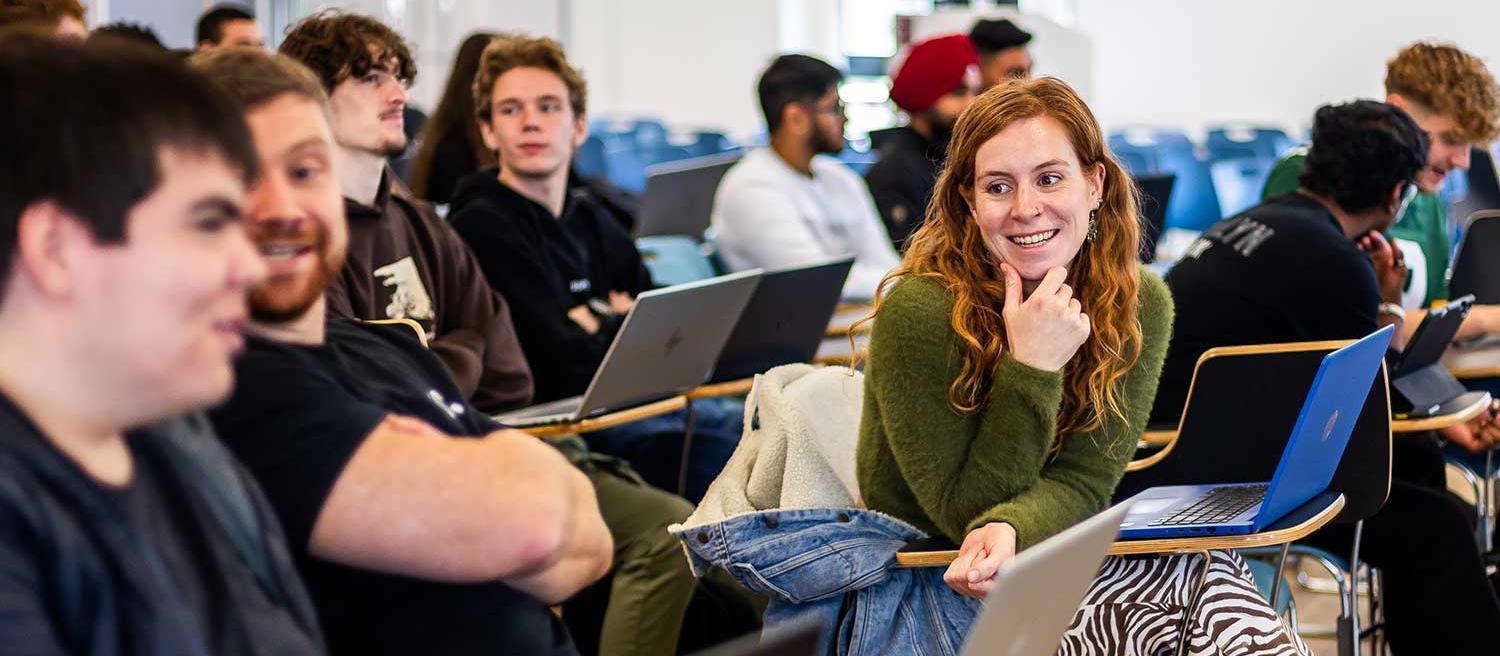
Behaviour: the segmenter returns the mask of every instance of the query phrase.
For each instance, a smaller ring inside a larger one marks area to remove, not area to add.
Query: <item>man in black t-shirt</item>
[[[284,523],[327,630],[330,650],[344,654],[397,653],[574,654],[571,638],[547,605],[559,603],[602,576],[609,567],[613,547],[588,479],[553,448],[523,433],[502,429],[472,407],[437,357],[422,349],[418,331],[399,325],[371,328],[348,321],[325,322],[325,287],[342,267],[347,235],[337,173],[338,162],[322,89],[309,71],[284,56],[240,49],[200,56],[194,63],[243,106],[264,172],[251,191],[246,216],[252,239],[269,266],[269,278],[252,293],[249,347],[235,368],[242,379],[233,397],[211,415],[223,439],[260,479]]]
[[[283,656],[324,654],[321,631],[270,506],[247,472],[219,445],[199,410],[224,400],[233,383],[231,356],[241,348],[247,293],[266,273],[237,220],[247,184],[258,168],[253,146],[238,110],[173,58],[124,44],[73,45],[47,37],[12,36],[0,43],[0,166],[6,173],[0,200],[0,652],[10,655],[55,654]]]
[[[1398,254],[1381,235],[1415,192],[1415,176],[1426,165],[1426,139],[1411,118],[1395,107],[1368,100],[1320,108],[1314,118],[1313,141],[1297,191],[1278,196],[1214,226],[1193,244],[1165,278],[1177,304],[1173,334],[1153,413],[1153,421],[1175,425],[1182,411],[1194,365],[1203,351],[1218,346],[1359,338],[1383,325],[1405,320],[1399,300],[1406,273]],[[1484,653],[1493,650],[1495,626],[1500,625],[1500,606],[1485,573],[1464,508],[1444,490],[1443,460],[1433,437],[1404,435],[1393,440],[1393,479],[1386,505],[1363,524],[1361,559],[1383,571],[1386,632],[1397,653]],[[1305,540],[1338,553],[1350,553],[1354,527],[1335,524]],[[1488,448],[1500,434],[1487,415],[1473,425],[1474,448]]]

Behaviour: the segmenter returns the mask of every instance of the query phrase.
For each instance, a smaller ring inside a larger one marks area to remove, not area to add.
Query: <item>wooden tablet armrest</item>
[[[428,348],[427,334],[420,324],[414,320],[407,318],[363,320],[362,323],[373,325],[403,325],[409,327],[416,333],[420,343],[424,348]]]

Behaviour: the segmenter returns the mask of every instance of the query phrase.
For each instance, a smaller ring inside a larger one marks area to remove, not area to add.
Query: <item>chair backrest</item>
[[[1284,131],[1276,127],[1249,125],[1225,125],[1211,128],[1207,131],[1205,144],[1210,162],[1247,157],[1274,161],[1280,158],[1294,144]]]
[[[655,235],[637,238],[636,246],[656,285],[669,286],[711,278],[715,275],[715,269],[705,250],[698,241],[690,237],[679,235]]]
[[[1261,193],[1277,160],[1253,156],[1216,160],[1210,166],[1210,173],[1215,191],[1220,201],[1220,208],[1225,217],[1233,216],[1259,203]]]
[[[1178,177],[1167,209],[1166,227],[1202,231],[1223,217],[1208,162],[1197,154],[1195,145],[1182,131],[1168,128],[1130,127],[1109,135],[1108,142],[1111,151],[1124,161],[1134,175],[1165,172],[1174,174]]]
[[[574,157],[573,166],[578,175],[585,179],[595,179],[604,178],[607,172],[605,156],[605,143],[603,138],[597,135],[590,135],[579,148]]]
[[[1468,216],[1478,211],[1500,209],[1500,171],[1497,170],[1492,152],[1482,147],[1477,147],[1471,150],[1471,165],[1466,174],[1467,180],[1467,191],[1464,197],[1455,207],[1458,216]]]
[[[1450,298],[1474,293],[1478,304],[1500,304],[1500,255],[1500,218],[1500,210],[1477,211],[1467,219],[1463,235],[1449,270]]]
[[[1176,438],[1165,457],[1153,467],[1126,474],[1115,494],[1121,500],[1152,486],[1215,483],[1263,482],[1271,479],[1323,357],[1350,342],[1334,341],[1227,347],[1208,350],[1198,359]],[[1383,505],[1389,492],[1391,459],[1390,404],[1385,366],[1376,377],[1329,489],[1345,494],[1346,504],[1337,521],[1346,522],[1368,517]]]

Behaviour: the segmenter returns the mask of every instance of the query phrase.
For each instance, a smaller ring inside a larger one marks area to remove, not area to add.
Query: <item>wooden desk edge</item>
[[[1500,378],[1500,365],[1492,365],[1488,366],[1462,367],[1450,368],[1450,372],[1456,379],[1471,379]]]
[[[1274,546],[1299,540],[1322,527],[1337,516],[1346,503],[1343,495],[1339,495],[1322,510],[1296,526],[1248,535],[1194,537],[1190,538],[1127,540],[1114,542],[1108,551],[1108,555],[1138,555],[1183,553]],[[949,565],[958,554],[956,550],[896,553],[896,567],[928,567]]]
[[[1474,403],[1457,412],[1446,415],[1416,419],[1393,419],[1391,423],[1391,432],[1396,433],[1407,433],[1434,430],[1438,430],[1466,422],[1476,417],[1489,407],[1491,396],[1485,395]]]
[[[749,393],[754,383],[754,377],[747,378],[705,385],[688,392],[685,395],[687,399],[698,399],[745,395]]]
[[[615,412],[570,423],[538,426],[517,429],[535,437],[542,438],[553,438],[579,433],[585,433],[618,426],[680,410],[686,406],[687,398],[683,396],[675,396],[669,398]]]

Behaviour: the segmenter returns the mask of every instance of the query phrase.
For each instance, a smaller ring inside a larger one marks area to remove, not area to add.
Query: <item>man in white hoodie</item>
[[[845,300],[871,299],[881,278],[900,261],[879,219],[871,194],[861,177],[835,159],[819,155],[839,153],[844,147],[843,130],[846,118],[836,90],[842,75],[828,63],[803,55],[782,55],[761,76],[758,86],[759,100],[771,135],[769,147],[753,151],[727,172],[716,193],[712,217],[715,241],[726,264],[736,270],[753,268],[774,269],[795,266],[852,253],[857,257],[842,292]]]

